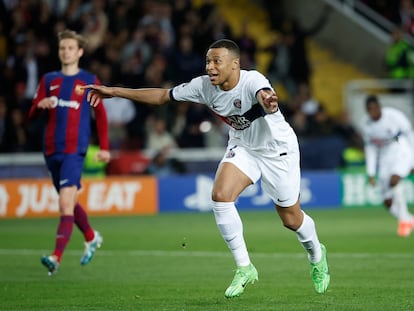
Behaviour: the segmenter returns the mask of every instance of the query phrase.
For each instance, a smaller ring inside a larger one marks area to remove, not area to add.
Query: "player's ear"
[[[84,53],[84,49],[83,48],[79,48],[78,52],[78,56],[81,57],[82,57]]]
[[[234,58],[232,62],[233,66],[232,67],[233,70],[236,70],[240,68],[240,59],[238,58]]]

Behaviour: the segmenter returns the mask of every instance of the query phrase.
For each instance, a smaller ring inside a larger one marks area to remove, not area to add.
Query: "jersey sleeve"
[[[365,155],[366,167],[366,171],[368,176],[372,177],[376,175],[377,159],[377,148],[371,144],[365,144],[365,149],[364,147]]]
[[[273,91],[274,91],[269,81],[264,75],[259,72],[255,70],[253,70],[249,72],[250,77],[249,80],[249,84],[255,96],[256,96],[259,91],[263,89],[269,89]]]
[[[368,130],[367,119],[363,117],[362,126],[362,136],[364,143],[364,150],[366,166],[366,172],[368,176],[372,177],[376,175],[377,159],[377,152],[378,152],[377,148],[373,143],[372,145],[371,140],[368,134]]]
[[[109,150],[108,124],[108,121],[106,111],[102,100],[101,98],[98,105],[94,107],[94,110],[96,119],[96,123],[98,138],[101,151],[102,150]],[[100,81],[96,78],[95,79],[94,84],[101,85]]]
[[[201,91],[203,87],[203,77],[198,77],[191,80],[190,82],[181,84],[171,89],[170,94],[171,99],[175,101],[188,101],[198,103],[203,103],[202,95]]]
[[[43,76],[40,81],[38,86],[37,87],[36,92],[32,101],[32,104],[28,114],[28,119],[30,120],[38,116],[41,112],[37,107],[38,103],[44,98],[47,97],[47,90],[45,81],[45,77]]]
[[[401,111],[395,110],[394,113],[394,118],[396,118],[396,125],[397,123],[400,127],[402,134],[408,133],[412,130],[412,126],[410,122],[406,116]]]
[[[396,124],[399,124],[401,133],[400,134],[405,136],[411,146],[414,148],[414,134],[411,122],[409,120],[401,111],[395,111],[396,113]]]

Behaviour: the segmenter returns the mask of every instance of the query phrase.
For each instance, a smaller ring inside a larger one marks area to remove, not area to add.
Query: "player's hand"
[[[266,113],[270,114],[273,113],[277,112],[278,108],[278,98],[276,94],[273,91],[269,90],[260,90],[257,95],[257,97],[259,101],[262,105]]]
[[[90,90],[87,95],[87,99],[92,107],[95,107],[100,103],[101,99],[105,98],[109,98],[113,97],[113,89],[114,88],[101,85],[96,85],[92,84],[90,85],[86,85],[81,88],[85,90],[89,89]]]
[[[368,182],[371,186],[375,186],[376,185],[376,181],[375,177],[370,176],[369,178],[368,176]]]
[[[58,98],[55,96],[50,96],[52,97],[48,97],[44,98],[38,103],[37,108],[42,109],[52,109],[56,107],[58,103]]]
[[[110,161],[111,157],[110,152],[106,150],[99,150],[101,151],[97,152],[94,158],[95,161],[98,161],[108,163]]]

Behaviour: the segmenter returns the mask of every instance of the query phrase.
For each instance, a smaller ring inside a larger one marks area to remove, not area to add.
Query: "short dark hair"
[[[221,39],[216,41],[210,45],[209,49],[218,48],[225,48],[239,57],[240,57],[240,49],[236,42],[233,41],[228,39]]]
[[[366,106],[367,106],[371,104],[379,104],[378,97],[375,95],[368,95],[368,97],[367,97],[365,102]]]

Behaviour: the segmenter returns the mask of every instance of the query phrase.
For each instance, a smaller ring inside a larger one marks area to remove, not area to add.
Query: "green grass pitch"
[[[76,227],[57,275],[49,277],[39,258],[44,254],[49,254],[54,244],[57,219],[24,219],[0,221],[0,310],[239,310],[376,310],[414,310],[414,234],[407,238],[399,238],[396,233],[396,221],[383,208],[366,209],[309,210],[317,225],[320,240],[327,246],[331,277],[331,283],[327,293],[320,295],[315,292],[309,274],[309,268],[306,256],[294,233],[284,228],[276,214],[268,211],[241,212],[246,239],[252,260],[259,272],[259,282],[248,286],[241,297],[230,299],[224,298],[224,291],[232,279],[235,267],[230,253],[219,235],[212,213],[165,214],[154,216],[114,217],[93,217],[90,222],[104,235],[104,245],[97,252],[93,261],[87,266],[80,266],[79,261],[83,248],[82,237]]]

